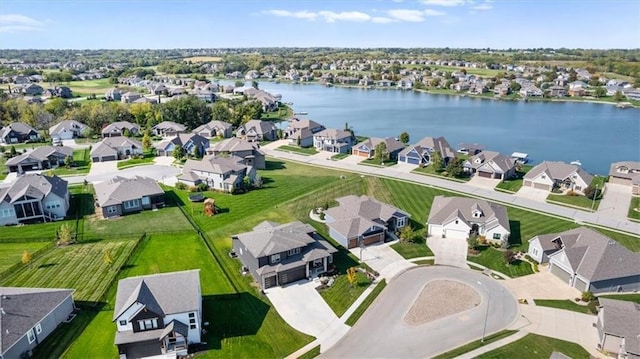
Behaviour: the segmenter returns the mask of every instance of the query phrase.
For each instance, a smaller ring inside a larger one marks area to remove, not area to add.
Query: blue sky
[[[242,0],[153,0],[114,1],[110,0],[0,0],[0,48],[73,49],[263,47],[279,46],[374,47],[529,48],[545,47],[592,48],[640,48],[640,1],[576,1],[554,0],[505,1],[501,0],[381,0],[363,1],[329,0],[319,1],[297,0],[264,1]]]

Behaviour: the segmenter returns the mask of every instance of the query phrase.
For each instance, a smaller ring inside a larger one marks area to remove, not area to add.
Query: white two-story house
[[[335,129],[326,129],[313,134],[313,145],[317,150],[338,153],[350,153],[354,142],[354,136],[350,131]]]

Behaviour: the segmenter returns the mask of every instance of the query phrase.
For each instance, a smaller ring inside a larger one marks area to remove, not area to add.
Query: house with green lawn
[[[22,174],[28,171],[40,171],[55,168],[66,165],[66,161],[73,159],[73,150],[71,147],[61,146],[42,146],[31,151],[9,159],[5,163],[9,170],[9,172],[15,172],[19,174]]]
[[[46,176],[39,174],[26,174],[19,177],[8,187],[0,188],[0,225],[12,225],[21,223],[49,222],[63,219],[65,217],[70,205],[69,199],[68,182],[55,175],[53,176]]]
[[[96,196],[96,204],[99,209],[99,213],[104,218],[118,217],[124,214],[138,212],[144,210],[154,209],[164,206],[165,201],[164,196],[164,192],[155,180],[146,177],[136,176],[132,178],[126,178],[117,176],[113,178],[102,182],[99,182],[94,185]]]

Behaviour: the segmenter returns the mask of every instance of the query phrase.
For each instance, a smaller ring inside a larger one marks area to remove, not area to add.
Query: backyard
[[[155,157],[155,151],[145,151],[141,157],[136,157],[126,160],[118,161],[117,166],[118,169],[123,169],[137,166],[153,164]]]
[[[52,170],[53,173],[60,176],[65,175],[78,175],[85,174],[89,173],[91,166],[90,151],[87,147],[86,149],[78,149],[73,151],[73,165],[68,168],[66,167],[59,167]]]

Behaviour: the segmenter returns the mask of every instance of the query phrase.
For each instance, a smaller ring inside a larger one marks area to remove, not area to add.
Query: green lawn
[[[8,173],[8,170],[5,164],[6,160],[4,157],[4,155],[0,154],[0,181],[4,180],[6,177]]]
[[[495,190],[511,193],[515,193],[522,187],[523,183],[523,176],[534,167],[530,165],[525,165],[518,171],[516,171],[515,177],[511,179],[501,181],[495,188]]]
[[[332,286],[327,288],[318,290],[322,297],[336,314],[340,318],[351,305],[362,293],[370,285],[371,281],[361,272],[357,271],[357,281],[353,286],[349,283],[346,275],[344,274],[340,275],[335,281]]]
[[[422,239],[422,243],[417,243],[409,242],[403,243],[401,242],[391,245],[391,248],[395,250],[399,254],[406,259],[429,256],[433,256],[434,254]]]
[[[36,149],[34,148],[50,145],[50,142],[37,142],[33,143],[19,143],[8,145],[0,145],[0,149],[2,152],[7,151],[9,151],[11,147],[14,147],[19,153],[17,154],[21,154],[23,149]]]
[[[434,357],[433,359],[452,359],[467,353],[496,341],[510,336],[518,332],[516,330],[503,330],[496,333],[485,337],[484,342],[477,340]]]
[[[267,112],[263,112],[261,116],[261,120],[266,120],[283,121],[291,118],[294,114],[292,109],[288,106],[284,104],[280,104],[277,111]]]
[[[319,152],[313,147],[308,147],[308,148],[289,145],[284,145],[279,147],[275,150],[287,152],[291,152],[307,156],[316,154]]]
[[[101,79],[81,81],[72,81],[64,84],[71,89],[74,95],[80,95],[84,96],[94,94],[99,97],[104,96],[104,93],[109,89],[113,88],[115,85],[111,83],[108,78],[104,78],[106,79]]]
[[[431,165],[424,167],[418,167],[411,172],[414,173],[441,178],[453,181],[460,182],[467,182],[472,178],[468,176],[459,177],[445,176],[446,171],[439,172],[435,171],[434,167]]]
[[[514,342],[476,357],[480,359],[517,358],[548,358],[555,351],[560,352],[574,359],[587,359],[591,357],[588,352],[578,344],[548,337],[533,334],[529,334],[524,337]]]
[[[90,173],[89,172],[92,164],[90,156],[90,151],[87,147],[87,149],[79,149],[73,151],[73,164],[70,168],[62,167],[51,170],[55,174],[60,176],[65,175],[78,175]]]
[[[382,164],[377,160],[373,158],[369,159],[363,159],[365,160],[359,162],[358,164],[376,167],[388,167],[397,164],[397,161],[393,160],[386,160],[382,162]]]
[[[610,294],[608,295],[602,295],[597,297],[601,298],[605,298],[621,300],[626,301],[632,301],[636,303],[640,304],[640,294]]]
[[[527,262],[518,260],[513,264],[507,264],[504,258],[504,252],[498,250],[490,247],[484,247],[480,252],[480,256],[468,256],[467,260],[476,263],[483,265],[489,268],[500,272],[510,277],[516,277],[530,274],[534,274],[531,265]]]
[[[298,359],[312,359],[317,357],[321,354],[320,351],[320,345],[317,346],[313,348],[309,351],[298,357]]]
[[[345,324],[350,325],[348,326],[353,326],[365,312],[378,296],[386,286],[387,284],[385,279],[384,279],[376,285],[376,286],[360,305],[356,309],[352,314],[346,321]]]
[[[123,169],[136,166],[147,165],[153,164],[155,156],[155,154],[153,153],[148,152],[144,154],[142,158],[134,158],[126,160],[120,161],[118,161],[117,166],[118,169]]]
[[[566,206],[583,208],[588,210],[593,211],[597,210],[603,195],[599,195],[595,200],[590,199],[585,196],[579,195],[573,196],[558,194],[551,193],[547,198],[547,202],[557,203]],[[607,177],[595,176],[590,185],[595,187],[597,184],[599,191],[604,187],[604,183],[607,181]]]
[[[84,239],[90,238],[95,239],[112,238],[115,236],[134,237],[138,236],[144,232],[151,233],[183,232],[192,230],[187,220],[181,214],[177,207],[167,207],[152,211],[149,210],[125,215],[120,217],[109,219],[98,219],[95,215],[85,218],[84,223]]]
[[[51,242],[26,242],[20,243],[0,242],[0,274],[9,268],[21,262],[24,251],[27,251],[32,254],[35,252],[51,245]]]
[[[433,259],[428,259],[424,260],[418,260],[411,263],[414,263],[419,266],[424,265],[433,265],[435,264],[435,260]]]
[[[634,196],[631,201],[630,204],[628,213],[628,217],[633,220],[640,221],[640,196]]]
[[[335,161],[340,160],[341,160],[350,156],[350,154],[348,153],[339,153],[330,157],[330,159]]]
[[[550,300],[534,299],[536,305],[541,306],[554,308],[572,311],[585,314],[597,314],[591,312],[590,308],[586,305],[582,305],[578,304],[571,300]]]
[[[102,296],[118,272],[118,268],[122,266],[136,243],[135,239],[122,240],[112,239],[98,242],[76,244],[61,248],[56,248],[35,259],[28,265],[8,278],[2,281],[2,286],[21,286],[55,288],[72,288],[76,289],[74,296],[75,301],[98,301]],[[114,262],[110,265],[103,260],[104,254],[107,250],[111,252]]]

